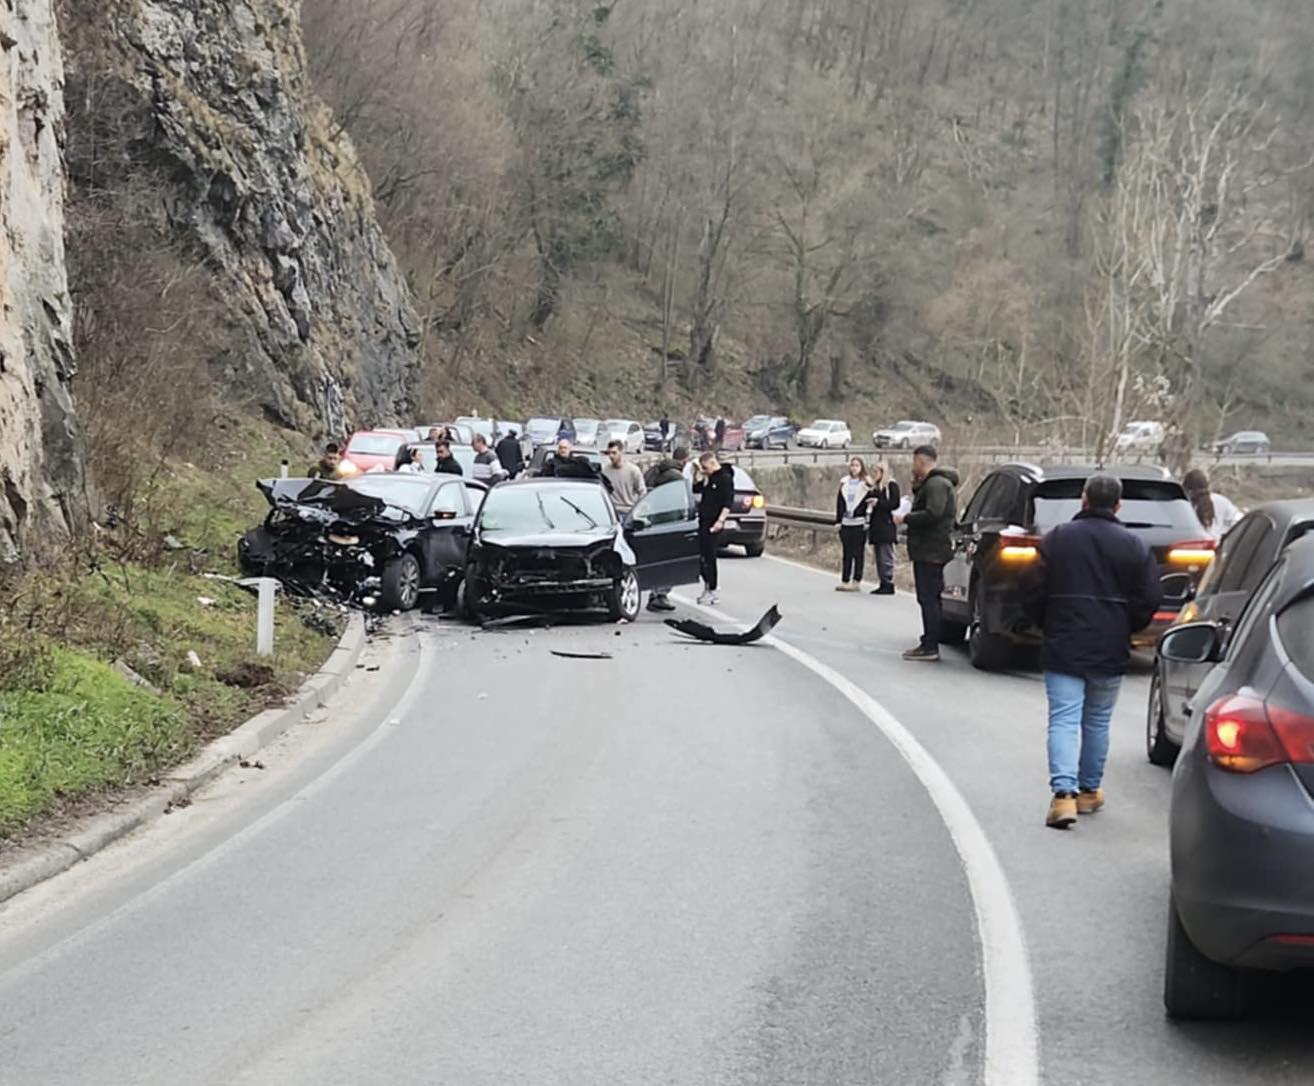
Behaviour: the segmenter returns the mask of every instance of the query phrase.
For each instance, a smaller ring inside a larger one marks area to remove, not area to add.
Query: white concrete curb
[[[291,704],[260,713],[227,735],[209,744],[191,761],[170,771],[160,786],[151,790],[151,794],[121,809],[94,818],[62,840],[42,848],[33,855],[0,873],[0,904],[47,879],[52,878],[165,813],[166,809],[199,790],[233,765],[261,750],[325,704],[353,672],[366,643],[366,627],[360,614],[353,614],[341,639],[322,668],[302,685]]]

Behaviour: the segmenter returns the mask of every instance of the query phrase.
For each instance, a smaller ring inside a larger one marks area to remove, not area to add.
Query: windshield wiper
[[[589,523],[590,528],[597,528],[598,524],[595,519],[574,503],[563,496],[558,495],[560,500],[583,518]]]
[[[538,508],[543,519],[549,528],[549,530],[555,531],[555,525],[548,516],[546,512],[541,492],[537,491],[535,493]]]

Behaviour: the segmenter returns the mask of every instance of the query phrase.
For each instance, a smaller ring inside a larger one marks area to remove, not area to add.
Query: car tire
[[[1271,455],[1271,447],[1268,445],[1260,445],[1256,447],[1255,455],[1259,457],[1267,457]]]
[[[1147,757],[1150,763],[1160,767],[1171,768],[1177,759],[1180,749],[1166,734],[1160,678],[1157,668],[1151,682],[1147,706],[1147,726],[1146,730],[1147,750]]]
[[[615,580],[608,594],[608,614],[612,621],[622,621],[635,622],[639,615],[642,593],[639,586],[637,571],[632,567],[626,567]]]
[[[479,602],[482,597],[482,590],[475,572],[475,567],[472,565],[467,567],[457,593],[457,611],[465,620],[473,622],[481,622],[485,616]]]
[[[380,600],[385,610],[404,612],[412,610],[418,605],[421,574],[420,563],[412,553],[404,553],[398,557],[391,560],[384,566],[381,576],[381,587]]]
[[[1170,897],[1168,934],[1165,955],[1164,1004],[1168,1018],[1182,1020],[1226,1020],[1239,1018],[1245,1012],[1248,978],[1245,971],[1213,961],[1202,954],[1191,941],[1182,923],[1174,902]]]
[[[765,542],[744,543],[745,554],[749,558],[759,558],[765,553]]]
[[[969,630],[968,647],[970,661],[975,668],[984,671],[1000,671],[1009,667],[1013,664],[1014,650],[1012,642],[1006,637],[984,631],[984,620],[980,609],[979,594],[974,593],[972,604],[973,621]]]
[[[940,640],[943,645],[960,646],[966,641],[969,628],[968,624],[947,620],[942,620]]]

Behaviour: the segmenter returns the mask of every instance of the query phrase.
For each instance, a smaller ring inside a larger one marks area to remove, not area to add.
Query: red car
[[[361,474],[377,468],[389,471],[393,470],[397,455],[402,446],[415,441],[415,432],[389,429],[375,429],[355,432],[350,438],[344,451],[342,465],[338,474],[345,476]]]
[[[715,438],[716,419],[704,417],[697,420],[693,428],[696,437],[695,444],[699,449],[712,449],[716,447]],[[746,432],[743,426],[727,420],[721,447],[722,451],[738,451],[743,448],[746,437]]]

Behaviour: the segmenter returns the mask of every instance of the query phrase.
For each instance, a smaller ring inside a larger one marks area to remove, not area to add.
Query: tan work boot
[[[1076,797],[1069,793],[1053,795],[1046,821],[1046,825],[1051,828],[1066,830],[1076,823],[1078,812]]]
[[[1094,790],[1082,790],[1077,797],[1076,802],[1078,814],[1089,815],[1099,812],[1104,806],[1105,800],[1102,788]]]

